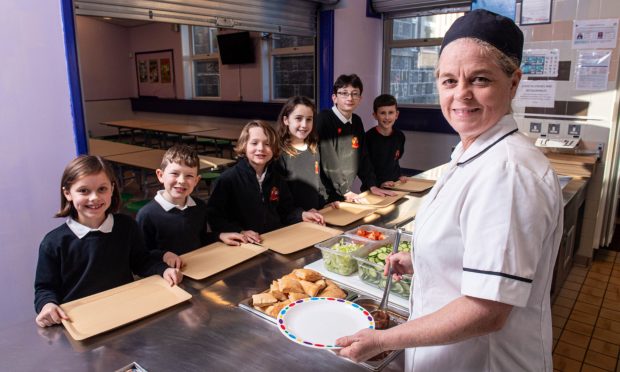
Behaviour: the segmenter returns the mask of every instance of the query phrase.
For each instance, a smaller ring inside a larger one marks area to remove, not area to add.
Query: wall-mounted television
[[[254,46],[249,32],[242,32],[223,34],[218,34],[217,39],[221,63],[224,65],[254,63],[255,61]]]

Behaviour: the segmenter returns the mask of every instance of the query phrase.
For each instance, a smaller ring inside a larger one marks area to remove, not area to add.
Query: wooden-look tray
[[[154,275],[128,284],[60,305],[71,321],[65,320],[61,321],[72,338],[79,341],[116,328],[163,310],[190,299],[191,295],[177,286],[172,287],[160,276]]]
[[[319,211],[324,217],[325,222],[328,224],[338,226],[345,226],[365,217],[372,214],[379,208],[375,206],[342,202],[339,209],[327,207]]]
[[[432,180],[416,178],[408,178],[407,183],[402,183],[397,181],[393,187],[390,187],[390,189],[403,191],[416,193],[423,192],[429,189],[434,185],[436,181]]]
[[[280,254],[289,254],[312,246],[315,244],[342,233],[340,230],[324,226],[309,222],[301,222],[296,224],[292,225],[260,235],[263,237],[262,245]]]
[[[369,205],[374,206],[379,208],[388,206],[394,203],[405,196],[408,193],[404,191],[393,191],[397,194],[394,196],[387,196],[383,197],[372,194],[370,191],[367,191],[359,194],[359,198],[363,198],[367,201],[364,203],[358,203],[364,205]]]
[[[196,280],[200,280],[213,275],[254,257],[267,250],[267,248],[252,244],[242,244],[239,246],[230,246],[221,242],[217,242],[182,255],[181,257],[185,265],[182,270],[184,275]]]

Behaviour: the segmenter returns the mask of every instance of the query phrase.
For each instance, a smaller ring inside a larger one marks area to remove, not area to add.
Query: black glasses
[[[338,90],[337,95],[347,98],[350,97],[353,99],[359,99],[361,96],[362,95],[358,92],[339,91]]]

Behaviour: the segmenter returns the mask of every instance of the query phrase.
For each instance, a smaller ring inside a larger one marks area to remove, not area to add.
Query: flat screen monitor
[[[246,31],[247,32],[241,32],[217,35],[217,40],[221,62],[223,65],[234,64],[238,64],[255,63],[255,58],[253,42],[250,37],[250,33]]]

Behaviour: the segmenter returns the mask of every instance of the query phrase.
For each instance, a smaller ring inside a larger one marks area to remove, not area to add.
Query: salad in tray
[[[370,252],[366,258],[358,258],[359,264],[359,276],[361,280],[379,288],[384,288],[386,283],[386,278],[383,274],[386,259],[393,249],[393,244],[386,244]],[[405,298],[409,297],[411,282],[411,275],[404,275],[400,281],[393,281],[391,287],[391,292]],[[411,243],[408,241],[401,241],[398,247],[399,252],[411,252]]]
[[[364,246],[364,244],[345,237],[340,237],[334,241],[332,240],[327,242],[326,246],[318,246],[322,251],[325,268],[331,271],[343,275],[350,275],[356,271],[358,267],[356,260],[351,254]]]

